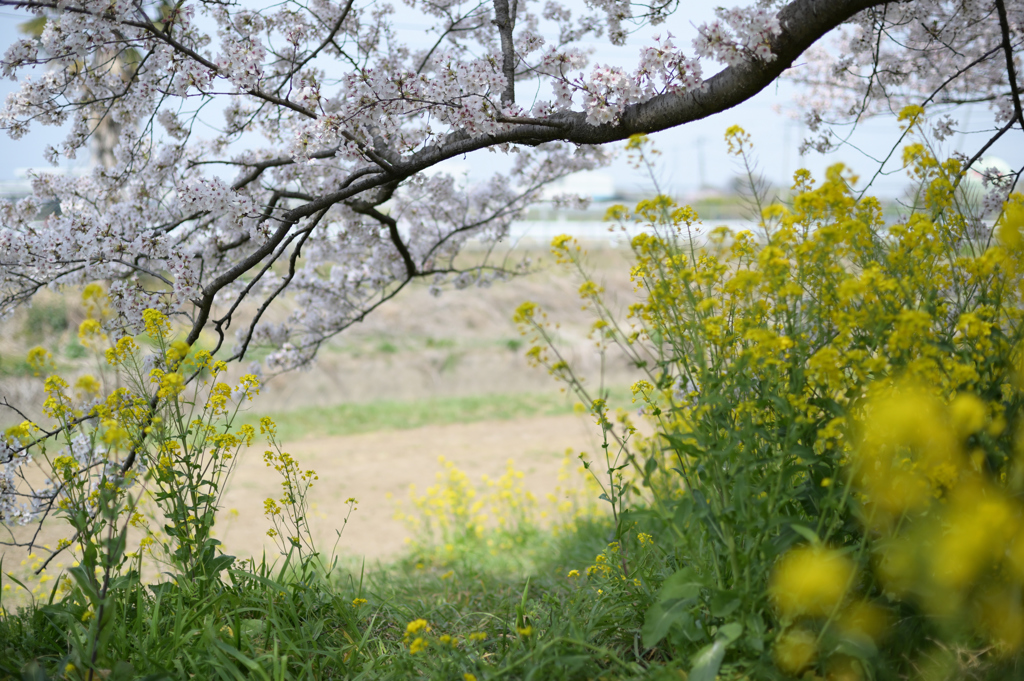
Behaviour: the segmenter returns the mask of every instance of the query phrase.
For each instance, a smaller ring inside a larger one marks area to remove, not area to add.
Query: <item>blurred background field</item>
[[[538,508],[554,507],[558,473],[567,455],[599,451],[600,431],[544,370],[529,366],[524,354],[528,346],[511,320],[514,309],[525,300],[535,301],[562,322],[556,332],[567,344],[570,359],[596,386],[602,375],[601,360],[588,336],[592,319],[581,308],[577,276],[552,262],[545,248],[533,242],[516,247],[512,257],[529,259],[531,273],[484,289],[448,291],[434,298],[425,284],[411,286],[390,303],[327,345],[309,370],[273,376],[239,418],[255,424],[265,414],[277,421],[280,439],[304,467],[315,469],[320,477],[312,492],[313,527],[322,548],[335,545],[351,496],[360,501],[337,545],[339,554],[353,560],[384,561],[398,556],[406,545],[409,529],[395,517],[401,501],[409,511],[408,496],[411,484],[422,495],[442,470],[441,456],[481,485],[481,475],[497,481],[511,461],[522,474],[521,487],[538,499]],[[38,344],[50,350],[65,377],[97,372],[97,358],[80,346],[75,332],[84,315],[77,291],[45,292],[29,307],[5,321],[0,332],[0,393],[34,419],[44,398],[41,378],[33,376],[24,355]],[[273,551],[262,501],[280,492],[280,477],[263,463],[262,448],[257,443],[239,459],[216,530],[231,554],[244,556]],[[587,245],[591,265],[615,304],[623,309],[636,298],[628,276],[628,249],[605,240]],[[628,386],[636,378],[634,369],[611,355],[602,370],[613,404],[631,407]],[[34,562],[15,549],[3,553],[5,570],[23,562],[26,569]],[[53,544],[67,533],[63,527],[47,527],[41,541]],[[22,420],[12,409],[3,409],[0,418],[4,427]],[[249,369],[244,364],[230,369],[233,377]],[[290,300],[274,313],[283,319]],[[212,346],[212,339],[202,338],[199,345]],[[20,540],[31,528],[15,531]]]

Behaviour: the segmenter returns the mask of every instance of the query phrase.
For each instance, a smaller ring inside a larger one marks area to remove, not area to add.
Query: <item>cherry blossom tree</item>
[[[96,167],[88,177],[36,176],[33,197],[0,205],[0,311],[8,312],[44,287],[108,280],[116,317],[114,334],[139,331],[144,308],[156,308],[188,321],[190,344],[207,328],[217,333],[221,355],[240,360],[256,344],[274,346],[267,363],[278,370],[308,363],[324,340],[360,320],[415,279],[426,278],[437,288],[487,285],[512,270],[486,254],[467,267],[454,259],[469,238],[495,245],[545,184],[567,174],[599,166],[608,159],[601,145],[684,124],[739,105],[785,74],[805,84],[807,120],[819,132],[909,103],[948,107],[988,101],[1001,125],[989,144],[1023,124],[1018,77],[1024,6],[1020,0],[758,0],[747,7],[719,10],[689,47],[677,46],[669,30],[685,18],[685,2],[590,0],[574,9],[556,0],[405,0],[400,7],[380,0],[290,0],[258,6],[220,0],[0,0],[0,5],[27,11],[46,21],[41,31],[8,47],[0,64],[5,77],[21,80],[0,114],[0,128],[17,138],[36,126],[70,124],[70,133],[48,159],[75,158],[109,118],[121,133],[111,164]],[[662,24],[666,30],[640,51],[634,71],[592,63],[582,43],[600,38],[620,46],[637,27]],[[484,149],[510,156],[509,168],[469,187],[435,167],[443,161]],[[430,24],[423,45],[402,44],[395,22],[410,15]],[[295,296],[287,323],[269,324],[263,314],[286,291]],[[57,200],[62,211],[38,222],[39,206]],[[949,133],[956,123],[943,117],[937,130]],[[824,149],[835,137],[824,136],[813,143]],[[839,41],[828,48],[820,39],[831,34]]]

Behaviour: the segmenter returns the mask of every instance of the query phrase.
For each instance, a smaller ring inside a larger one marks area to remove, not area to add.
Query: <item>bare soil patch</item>
[[[345,500],[352,496],[359,500],[358,510],[351,517],[338,545],[340,553],[373,561],[395,557],[404,548],[409,533],[403,524],[394,518],[397,501],[407,501],[409,486],[415,484],[420,495],[436,481],[436,475],[442,468],[439,457],[450,460],[476,483],[483,474],[495,479],[503,473],[509,458],[524,475],[523,486],[543,501],[557,486],[556,478],[566,449],[593,453],[598,445],[599,429],[586,417],[569,415],[422,427],[415,429],[306,440],[292,443],[288,450],[304,467],[316,470],[320,478],[312,492],[314,532],[322,548],[330,549],[347,511]],[[219,534],[229,551],[240,555],[257,554],[264,546],[271,556],[274,544],[265,535],[270,523],[262,517],[263,500],[280,494],[279,477],[262,462],[262,452],[254,448],[241,458],[225,500]]]

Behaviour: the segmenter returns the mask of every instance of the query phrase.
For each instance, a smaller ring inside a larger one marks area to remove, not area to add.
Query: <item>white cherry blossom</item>
[[[138,331],[142,309],[155,306],[189,322],[191,342],[206,328],[217,334],[219,355],[241,360],[257,345],[271,346],[268,367],[277,370],[307,364],[324,341],[365,317],[414,279],[425,278],[437,290],[487,285],[512,273],[486,260],[465,267],[455,258],[469,239],[497,242],[550,181],[607,163],[604,144],[686,123],[739,104],[784,75],[806,84],[801,100],[818,149],[834,143],[832,127],[912,103],[951,109],[964,101],[986,101],[994,108],[1006,134],[1019,134],[1024,121],[1019,104],[1019,75],[1024,3],[1006,0],[760,0],[718,12],[689,45],[679,45],[671,30],[687,20],[685,4],[591,0],[581,8],[550,0],[410,0],[393,4],[371,0],[291,0],[259,6],[197,0],[161,4],[120,0],[0,0],[0,5],[47,18],[41,33],[5,47],[0,74],[21,83],[0,110],[0,130],[17,138],[40,126],[70,124],[66,138],[46,153],[53,164],[95,148],[103,130],[117,130],[116,141],[87,177],[37,175],[32,199],[0,204],[0,312],[8,312],[43,288],[108,280],[116,316],[110,334]],[[485,149],[511,156],[505,170],[466,184],[443,172],[424,173],[440,163]],[[637,49],[634,67],[592,63],[588,45],[598,39],[620,45],[640,27],[661,24],[658,35]],[[265,311],[284,294],[294,297],[289,318],[268,325]],[[415,44],[404,42],[402,25],[414,20],[424,27]],[[955,133],[955,119],[932,118],[937,138]],[[60,211],[40,220],[41,205],[59,203]]]

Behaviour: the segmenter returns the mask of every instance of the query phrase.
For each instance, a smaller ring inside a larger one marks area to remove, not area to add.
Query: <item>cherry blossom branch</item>
[[[502,63],[502,71],[506,79],[506,85],[501,97],[502,104],[511,104],[515,102],[515,74],[516,58],[513,38],[514,18],[510,9],[509,0],[493,0],[495,15],[494,24],[498,29],[501,43]]]
[[[355,212],[372,218],[387,227],[390,240],[395,247],[401,257],[406,270],[406,274],[409,279],[417,276],[418,270],[406,245],[403,241],[399,232],[397,220],[390,216],[379,211],[375,206],[363,201],[350,201],[346,204]]]
[[[191,168],[207,165],[232,165],[252,169],[249,173],[236,180],[232,185],[233,190],[238,191],[259,178],[266,169],[295,164],[296,160],[292,157],[280,157],[262,161],[250,162],[219,160],[193,161],[187,165]],[[316,159],[324,159],[333,157],[337,153],[337,148],[331,148],[309,154],[309,158]]]
[[[204,287],[201,298],[197,301],[197,314],[191,330],[186,339],[187,345],[192,345],[199,337],[208,319],[217,294],[222,289],[236,280],[272,252],[285,237],[290,229],[297,221],[285,219],[269,239],[251,254],[227,270],[208,285]]]
[[[885,171],[886,166],[895,154],[911,130],[908,126],[900,135],[891,147],[884,159],[878,160],[878,165],[871,178],[859,192],[858,197],[864,197],[876,181]],[[934,100],[949,84],[975,66],[991,57],[991,56],[1001,48],[996,47],[974,60],[969,64],[959,69],[952,75],[944,81],[926,98],[922,101],[921,106],[926,106]],[[985,151],[1009,129],[1008,127],[990,139],[978,154],[965,168],[969,168]],[[849,134],[843,143],[848,144]]]
[[[565,129],[571,127],[570,123],[563,121],[554,121],[540,118],[520,116],[505,116],[499,115],[495,117],[496,121],[501,123],[520,124],[546,126],[552,127],[560,129]]]
[[[36,0],[0,0],[0,6],[8,6],[17,8],[46,9],[100,17],[112,23],[139,29],[147,32],[157,40],[166,44],[176,51],[200,64],[214,74],[223,75],[220,69],[217,65],[155,26],[148,16],[143,15],[146,21],[135,21],[117,17],[108,13],[97,13],[61,3],[43,2]],[[316,112],[301,106],[291,101],[263,91],[259,87],[244,88],[245,93],[272,104],[286,108],[306,117],[316,119]]]
[[[352,326],[363,321],[380,307],[398,295],[415,278],[404,278],[397,281],[393,287],[380,293],[380,298],[364,308],[357,314],[348,319],[345,323],[318,337],[314,340],[302,345],[299,349],[305,351],[310,358],[314,356],[321,345],[335,336],[343,332]],[[440,268],[438,269],[424,270],[419,274],[426,276],[437,274],[452,274],[465,272],[463,270],[452,268]],[[500,273],[508,272],[504,268],[477,266],[472,270],[479,270],[496,271]]]
[[[311,51],[302,61],[295,64],[288,73],[280,78],[281,84],[278,90],[290,82],[293,77],[312,61],[328,46],[334,44],[335,37],[348,17],[355,0],[347,0],[347,1],[342,11],[327,35],[314,50]]]
[[[55,28],[33,41],[18,41],[0,61],[5,76],[36,65],[52,65],[54,77],[42,82],[27,79],[0,115],[0,126],[18,136],[39,122],[109,116],[123,128],[113,167],[84,178],[35,178],[40,198],[68,209],[38,226],[38,204],[0,203],[6,266],[0,278],[8,301],[24,300],[41,285],[110,280],[117,322],[126,333],[138,328],[140,311],[151,305],[191,317],[193,340],[204,326],[229,328],[241,303],[278,287],[266,279],[300,244],[303,254],[285,279],[298,293],[296,309],[286,323],[252,326],[244,340],[294,349],[293,337],[318,338],[345,326],[410,277],[441,275],[470,237],[493,245],[507,236],[508,225],[535,194],[512,195],[551,180],[559,173],[599,167],[596,146],[676,126],[727,110],[758,93],[784,73],[805,73],[814,42],[845,21],[860,25],[858,61],[841,61],[836,73],[854,74],[853,66],[866,67],[851,92],[868,83],[870,92],[842,111],[868,116],[876,102],[905,97],[907,74],[887,51],[910,31],[916,39],[899,48],[954,55],[926,75],[929,99],[1000,99],[1003,80],[990,73],[1011,35],[997,29],[993,0],[948,12],[943,0],[763,0],[748,9],[716,10],[717,20],[700,27],[692,59],[665,37],[644,48],[635,71],[589,64],[581,39],[604,30],[614,42],[624,38],[629,4],[596,0],[596,13],[574,18],[554,0],[542,11],[510,0],[470,0],[414,6],[431,23],[423,50],[411,50],[394,33],[395,9],[369,0],[344,1],[258,10],[242,5],[182,5],[162,23],[143,14],[142,6],[103,5],[99,0],[0,0],[0,5],[46,10]],[[462,188],[449,173],[423,173],[444,161],[483,149],[514,153],[513,172]],[[535,101],[529,110],[515,107],[515,81],[527,79],[551,88],[553,101]],[[192,132],[222,95],[233,97],[225,110],[227,124],[207,140]],[[92,69],[69,68],[76,55],[125,54]],[[83,147],[92,126],[78,123],[62,149],[69,156]],[[658,19],[674,7],[659,0],[635,20]],[[546,43],[538,28],[541,19],[557,24],[558,39]],[[236,168],[231,182],[205,171],[212,163]],[[705,80],[699,61],[717,60],[727,66]],[[1021,11],[1006,0],[1006,27],[1019,25]],[[927,12],[961,22],[929,22],[918,28]],[[135,63],[129,80],[118,73],[119,60]],[[457,287],[473,282],[471,270],[450,281]],[[217,25],[216,35],[194,18],[199,14]],[[212,310],[226,301],[230,309],[217,317]],[[66,265],[75,258],[89,264],[81,269]],[[976,36],[977,50],[962,49]],[[979,89],[974,72],[987,78]]]
[[[999,18],[1000,27],[1002,34],[1002,46],[1005,54],[1008,77],[1015,115],[1024,131],[1024,112],[1022,108],[1020,95],[1018,89],[1009,24],[1004,0],[994,0]]]
[[[234,313],[255,286],[280,258],[291,242],[298,238],[298,242],[293,249],[289,262],[289,274],[274,291],[271,295],[264,299],[250,323],[248,334],[244,337],[242,347],[231,359],[239,359],[243,358],[254,329],[271,303],[282,293],[294,277],[295,273],[295,265],[301,253],[301,248],[315,228],[319,225],[327,211],[319,213],[305,228],[292,234],[281,245],[277,253],[268,258],[264,266],[239,294],[235,301],[226,313],[214,322],[214,328],[220,338],[212,354],[216,354],[222,346],[224,339],[224,330],[230,327]]]
[[[239,348],[230,359],[243,359],[253,336],[255,330],[269,306],[285,291],[295,277],[297,261],[301,254],[301,249],[313,229],[308,229],[302,235],[295,247],[289,260],[289,269],[288,273],[274,290],[260,305],[250,322],[247,332],[243,337]],[[217,330],[220,335],[220,339],[218,343],[218,350],[223,340],[223,334],[218,326]]]
[[[468,13],[451,23],[444,31],[440,33],[430,49],[425,53],[415,71],[417,73],[422,73],[424,69],[437,49],[448,36],[454,33],[463,32],[474,31],[483,27],[483,23],[475,26],[461,27],[458,25],[463,21],[474,16],[473,12],[481,6],[479,4],[474,10]]]
[[[1017,121],[1015,117],[1009,121],[990,138],[971,158],[963,167],[966,170],[972,167],[977,161],[981,159],[988,150],[1004,135],[1010,130]]]
[[[579,144],[603,144],[626,139],[636,133],[650,133],[698,120],[733,107],[755,95],[775,80],[812,44],[824,33],[864,9],[883,4],[887,0],[794,0],[780,12],[781,34],[772,40],[771,50],[777,58],[770,62],[751,61],[727,68],[706,81],[700,89],[662,94],[647,101],[626,107],[616,122],[598,125],[588,123],[583,112],[552,114],[544,124],[530,123],[516,125],[501,132],[475,136],[460,132],[451,133],[444,141],[414,153],[390,168],[388,177],[364,178],[339,191],[324,195],[286,213],[283,219],[293,221],[390,182],[407,178],[445,160],[503,143],[515,143],[533,146],[556,140],[563,140]]]

